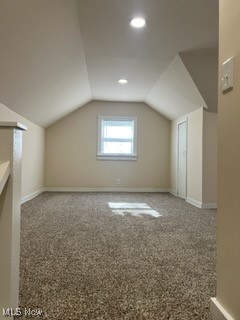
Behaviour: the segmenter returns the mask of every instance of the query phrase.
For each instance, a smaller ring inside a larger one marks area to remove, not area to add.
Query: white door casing
[[[184,199],[186,199],[187,193],[187,121],[184,121],[178,124],[178,150],[177,171],[177,184],[178,196]]]

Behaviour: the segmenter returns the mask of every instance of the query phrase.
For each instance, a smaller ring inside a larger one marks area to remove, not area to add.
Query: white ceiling
[[[199,107],[205,106],[216,112],[217,54],[218,36],[218,0],[75,0],[0,0],[0,101],[10,108],[41,126],[47,126],[91,100],[128,101],[144,101],[170,119],[174,119]],[[141,30],[132,29],[129,25],[130,19],[137,14],[142,14],[146,19],[146,27]],[[130,82],[122,87],[116,81],[125,76]]]
[[[185,114],[189,113],[194,110],[200,107],[206,107],[206,103],[200,93],[193,81],[190,75],[184,65],[179,55],[177,55],[162,74],[152,89],[149,93],[146,99],[146,103],[151,106],[159,112],[169,119],[174,119],[179,118]]]

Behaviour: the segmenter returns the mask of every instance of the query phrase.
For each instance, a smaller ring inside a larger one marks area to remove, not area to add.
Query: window
[[[97,159],[118,160],[137,160],[136,146],[137,126],[137,119],[134,117],[118,117],[98,116],[98,150]]]

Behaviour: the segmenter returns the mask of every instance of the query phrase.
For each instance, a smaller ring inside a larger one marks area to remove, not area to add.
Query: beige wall
[[[146,188],[161,189],[169,188],[170,132],[170,122],[149,107],[142,103],[133,103],[101,102],[95,101],[88,104],[49,127],[46,131],[46,162],[45,181],[47,187],[84,188]],[[126,115],[137,116],[138,120],[138,161],[110,161],[96,160],[97,136],[97,119],[98,115]],[[116,178],[121,178],[121,186],[116,185]]]
[[[217,203],[217,187],[216,183],[217,177],[217,115],[214,113],[208,113],[204,108],[200,108],[195,111],[186,115],[187,116],[171,122],[171,154],[170,165],[171,189],[174,194],[177,194],[177,131],[178,123],[182,121],[182,119],[187,119],[188,126],[187,141],[187,200],[194,201],[196,205],[208,205]]]
[[[203,187],[202,189],[203,203],[217,203],[217,113],[210,113],[204,110],[203,115]]]
[[[218,203],[217,226],[217,299],[235,320],[240,319],[240,225],[240,192],[239,188],[240,174],[240,89],[240,43],[239,39],[240,21],[240,1],[234,0],[220,1],[220,46],[219,61],[220,65],[219,80],[219,104],[218,108],[219,112],[218,119]],[[234,56],[234,88],[224,94],[220,91],[221,71],[221,64],[231,56]]]
[[[22,197],[25,197],[35,192],[44,187],[44,155],[45,133],[44,129],[38,126],[14,112],[2,104],[0,104],[0,121],[16,121],[21,123],[27,126],[28,131],[23,133],[23,150],[22,173]]]

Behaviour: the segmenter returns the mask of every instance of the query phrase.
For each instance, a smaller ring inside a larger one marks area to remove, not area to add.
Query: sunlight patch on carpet
[[[109,202],[108,204],[111,209],[112,209],[112,213],[124,216],[125,214],[129,214],[133,216],[150,215],[154,217],[158,217],[163,216],[156,211],[151,208],[151,207],[144,203],[131,203]]]

